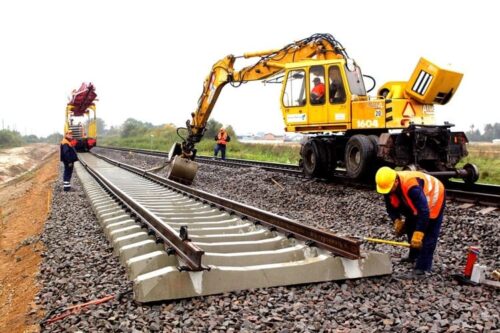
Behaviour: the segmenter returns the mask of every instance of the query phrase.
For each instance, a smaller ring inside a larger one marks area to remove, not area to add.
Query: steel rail
[[[272,230],[278,231],[290,237],[305,241],[309,245],[313,245],[319,248],[332,252],[333,254],[352,259],[359,259],[361,256],[360,249],[361,241],[339,236],[330,232],[316,229],[299,223],[290,219],[240,203],[203,191],[172,181],[136,167],[123,163],[114,160],[96,153],[92,154],[112,164],[129,171],[195,199],[216,206],[229,212],[251,220],[255,223],[263,225]]]
[[[462,202],[470,202],[475,204],[495,207],[500,208],[500,186],[491,184],[468,184],[461,182],[449,181],[445,183],[447,199]],[[299,166],[295,165],[256,161],[252,160],[230,159],[222,160],[213,158],[206,156],[197,156],[196,160],[206,164],[211,164],[222,165],[232,167],[258,167],[267,171],[282,172],[296,176],[304,176],[302,170]],[[353,186],[353,185],[373,189],[373,185],[368,184],[356,181],[347,177],[344,170],[336,170],[334,174],[333,182]],[[124,151],[131,151],[139,153],[163,157],[167,158],[169,153],[159,151],[142,149],[113,147],[107,147],[105,146],[100,148]]]
[[[496,185],[484,184],[467,184],[449,181],[445,185],[447,198],[450,199],[463,202],[470,202],[475,204],[479,204],[486,205],[494,207],[500,207],[500,186]]]
[[[188,240],[183,240],[172,227],[164,223],[157,217],[140,204],[135,201],[129,196],[114,185],[100,173],[81,160],[80,162],[94,179],[109,193],[120,201],[125,206],[162,240],[172,248],[179,257],[183,260],[190,270],[197,271],[208,269],[201,264],[204,251]]]
[[[222,165],[230,167],[258,167],[265,170],[280,172],[280,171],[300,176],[304,176],[302,168],[297,165],[277,163],[275,162],[265,162],[261,161],[240,159],[228,158],[224,160],[202,155],[197,155],[195,160],[207,164]],[[99,146],[99,148],[122,151],[126,151],[167,158],[169,157],[169,153],[163,151],[134,148],[113,147],[103,146]]]

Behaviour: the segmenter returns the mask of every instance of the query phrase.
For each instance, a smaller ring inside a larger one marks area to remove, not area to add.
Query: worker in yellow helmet
[[[382,167],[377,172],[375,178],[378,193],[384,194],[387,211],[394,224],[396,236],[400,236],[405,232],[411,245],[409,256],[401,261],[415,263],[414,271],[407,277],[424,278],[426,273],[431,271],[434,251],[436,247],[442,222],[445,205],[445,190],[443,184],[436,178],[423,172],[413,171],[396,171],[388,167]],[[405,220],[401,219],[404,215]]]

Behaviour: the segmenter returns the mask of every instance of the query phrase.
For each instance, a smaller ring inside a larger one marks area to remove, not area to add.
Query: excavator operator
[[[325,87],[324,83],[322,83],[320,78],[318,77],[317,77],[313,79],[314,86],[311,91],[311,104],[322,104],[324,103],[325,91]]]
[[[422,279],[431,271],[434,251],[436,247],[442,223],[445,205],[445,190],[443,185],[437,178],[418,171],[396,171],[388,167],[382,167],[377,172],[375,177],[377,192],[384,195],[388,215],[394,223],[394,227],[397,237],[406,232],[410,245],[409,256],[400,261],[405,262],[416,263],[413,272],[404,277]],[[402,215],[407,218],[404,222],[401,217]]]

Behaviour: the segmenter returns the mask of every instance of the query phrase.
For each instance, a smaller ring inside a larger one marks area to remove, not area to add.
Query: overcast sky
[[[482,129],[486,123],[500,122],[496,101],[500,53],[496,36],[500,30],[500,22],[494,1],[382,1],[294,1],[103,1],[92,0],[70,1],[0,1],[0,118],[5,127],[15,128],[23,134],[45,135],[63,130],[64,112],[70,93],[84,81],[93,81],[98,93],[97,113],[109,125],[118,125],[130,117],[155,124],[170,123],[183,126],[195,108],[206,76],[215,62],[228,54],[240,55],[246,52],[277,48],[315,33],[330,33],[344,45],[348,53],[361,66],[363,73],[376,77],[377,88],[387,81],[407,80],[421,55],[439,66],[465,73],[461,85],[450,103],[436,107],[438,122],[449,121],[456,124],[456,129],[466,130],[473,124]],[[252,82],[239,88],[225,87],[212,113],[212,118],[233,126],[238,133],[263,131],[281,134],[284,126],[279,107],[279,86]]]

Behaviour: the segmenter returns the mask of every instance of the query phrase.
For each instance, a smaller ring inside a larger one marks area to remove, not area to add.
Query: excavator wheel
[[[377,171],[382,165],[381,161],[377,158],[378,152],[378,148],[379,136],[375,135],[371,134],[373,135],[368,135],[368,138],[372,144],[373,148],[373,155],[368,172],[368,176],[369,176],[373,178],[375,175]]]
[[[371,140],[365,135],[358,134],[351,137],[346,144],[345,155],[344,157],[347,174],[350,178],[356,179],[360,179],[368,175],[371,166],[375,160],[376,156],[375,155],[374,146]]]
[[[324,162],[323,162],[325,166],[325,176],[326,178],[333,177],[333,174],[337,166],[337,160],[335,143],[333,142],[324,141],[322,142],[321,142],[324,148],[325,154]]]
[[[322,176],[323,172],[322,157],[321,159],[320,152],[324,149],[321,149],[320,144],[313,140],[309,140],[302,146],[301,153],[304,173],[309,177],[313,178],[314,177],[318,177]]]
[[[467,175],[468,176],[464,177],[464,182],[467,184],[474,184],[479,178],[480,174],[477,166],[473,164],[468,163],[464,165],[463,169],[467,171]]]

